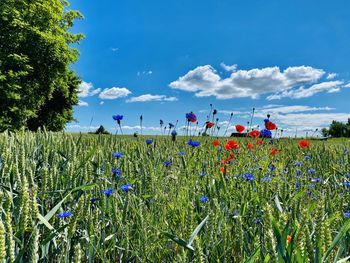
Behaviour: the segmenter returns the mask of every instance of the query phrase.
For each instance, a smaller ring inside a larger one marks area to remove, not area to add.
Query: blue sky
[[[159,133],[159,120],[163,119],[165,123],[179,121],[179,126],[184,125],[186,112],[194,111],[198,116],[200,126],[204,123],[211,103],[219,112],[220,126],[225,128],[231,112],[235,113],[233,123],[246,124],[251,110],[255,106],[257,119],[253,122],[261,124],[266,113],[271,113],[271,119],[291,135],[297,130],[302,134],[328,125],[332,120],[345,121],[350,117],[349,101],[350,97],[350,18],[348,14],[350,2],[346,0],[332,1],[298,1],[273,0],[265,1],[206,0],[148,1],[113,1],[109,0],[93,1],[78,0],[71,3],[70,9],[79,9],[86,18],[76,23],[72,31],[85,33],[86,38],[79,46],[81,53],[79,61],[72,67],[82,79],[80,98],[80,106],[75,107],[75,117],[77,121],[67,124],[67,131],[89,131],[102,124],[110,131],[114,130],[113,114],[124,114],[123,129],[125,133],[137,132],[141,113],[144,118],[145,133]]]

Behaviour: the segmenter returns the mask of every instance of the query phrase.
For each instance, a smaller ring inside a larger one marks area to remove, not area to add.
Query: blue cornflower
[[[271,131],[267,130],[268,129],[264,129],[260,131],[261,136],[267,138],[271,138],[272,136],[272,135]]]
[[[272,171],[276,170],[276,168],[272,163],[270,166],[269,164],[269,169]]]
[[[316,173],[316,170],[311,168],[311,169],[308,170],[308,172],[312,174]]]
[[[302,162],[298,161],[296,162],[295,163],[296,168],[297,167],[301,167],[302,166]]]
[[[115,189],[105,189],[107,190],[102,190],[102,193],[108,197],[109,197],[113,194],[114,190]]]
[[[163,161],[164,165],[168,167],[168,166],[172,165],[172,162],[170,161],[164,161],[164,163]]]
[[[146,139],[146,144],[148,145],[152,144],[152,139]]]
[[[177,136],[177,134],[176,130],[173,130],[171,133],[172,136]]]
[[[266,123],[270,121],[269,119],[264,119],[265,124]]]
[[[200,142],[196,141],[193,141],[191,138],[187,143],[189,146],[196,147],[200,146]]]
[[[123,185],[120,187],[122,191],[127,192],[128,192],[128,191],[133,189],[133,185],[131,184],[125,184],[127,185]]]
[[[112,168],[112,171],[113,175],[120,176],[122,173],[120,169],[118,168]]]
[[[203,177],[207,174],[204,172],[203,172],[199,173],[200,178],[201,177]]]
[[[321,179],[319,178],[311,178],[311,182],[313,183],[317,183],[321,182]]]
[[[346,218],[350,218],[350,212],[344,212],[344,217]]]
[[[123,115],[114,115],[112,116],[113,120],[117,121],[121,121],[123,119]]]
[[[301,170],[297,170],[295,171],[296,175],[301,175],[302,171]]]
[[[171,129],[175,127],[175,125],[171,123],[169,123],[169,129]]]
[[[222,152],[221,151],[224,149],[222,147],[218,147],[218,151]]]
[[[97,198],[91,198],[90,201],[91,204],[95,204],[97,200]]]
[[[186,153],[182,151],[178,152],[178,154],[182,156],[186,155]]]
[[[250,173],[244,173],[245,180],[248,181],[253,181],[254,179],[254,175]]]
[[[199,197],[200,202],[205,203],[209,202],[209,198],[207,196],[203,195]]]
[[[350,187],[350,182],[345,182],[342,184],[346,187]]]
[[[65,211],[58,213],[58,217],[61,219],[64,219],[72,216],[73,215],[71,211]]]
[[[350,177],[350,173],[347,173],[343,175],[346,177]]]
[[[299,189],[299,183],[298,182],[296,183],[295,184],[296,189]]]
[[[113,157],[117,158],[115,159],[119,159],[124,155],[122,153],[114,152],[113,155]]]
[[[196,115],[192,112],[188,113],[186,113],[186,119],[190,122],[196,122],[197,120],[197,119]]]
[[[312,159],[310,158],[312,157],[307,155],[303,158],[308,161],[308,160]]]
[[[271,177],[267,176],[266,175],[263,179],[263,181],[268,182],[272,181],[271,180]]]
[[[253,220],[254,224],[259,224],[261,220],[257,218],[254,218]]]

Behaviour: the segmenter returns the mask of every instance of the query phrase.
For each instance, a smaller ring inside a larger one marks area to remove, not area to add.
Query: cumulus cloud
[[[214,96],[218,99],[225,99],[249,97],[254,99],[264,94],[273,94],[268,97],[270,100],[285,97],[299,98],[305,95],[310,96],[322,91],[333,92],[338,91],[342,82],[340,81],[332,81],[321,83],[317,83],[325,74],[324,70],[306,66],[289,67],[282,71],[279,67],[273,67],[259,68],[248,70],[240,70],[232,72],[230,76],[226,78],[222,78],[212,66],[208,65],[204,65],[191,70],[187,73],[169,84],[170,88],[195,93],[195,96],[202,97]],[[306,85],[312,87],[305,88]]]
[[[125,101],[128,103],[139,102],[162,101],[163,102],[167,101],[168,102],[173,101],[177,101],[177,98],[175,97],[168,97],[165,95],[157,95],[145,94],[137,97],[133,97]]]
[[[84,101],[80,100],[79,99],[78,106],[88,106],[88,103]]]
[[[301,87],[297,89],[289,90],[274,94],[267,97],[268,100],[280,99],[286,97],[297,99],[303,98],[310,97],[318,93],[323,92],[332,93],[339,92],[340,88],[343,83],[342,81],[330,81],[328,82],[324,82],[312,85],[311,87],[307,88]]]
[[[126,88],[115,87],[104,89],[99,95],[100,100],[101,99],[105,99],[109,100],[126,97],[133,92],[131,92],[131,91]]]
[[[221,62],[220,65],[224,70],[229,72],[231,71],[235,71],[237,68],[237,64],[231,65],[227,65],[223,62]]]
[[[327,77],[325,78],[328,80],[334,79],[334,78],[338,76],[338,74],[334,73],[328,73]]]
[[[93,84],[91,82],[87,82],[83,81],[79,84],[78,89],[78,97],[84,98],[86,97],[93,96],[99,93],[100,93],[101,89],[100,88],[96,89],[94,89]]]

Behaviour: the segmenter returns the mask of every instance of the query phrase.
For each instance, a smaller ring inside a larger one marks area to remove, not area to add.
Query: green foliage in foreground
[[[43,133],[28,133],[8,134],[0,134],[0,262],[38,262],[148,262],[336,262],[350,254],[350,220],[344,216],[344,212],[349,210],[349,188],[343,184],[350,179],[345,175],[349,173],[350,155],[343,150],[350,147],[349,142],[337,143],[312,141],[310,150],[299,150],[296,140],[275,142],[274,146],[280,150],[279,154],[270,156],[268,143],[249,152],[245,146],[250,139],[239,139],[240,149],[232,163],[227,165],[225,174],[220,172],[218,158],[226,159],[228,154],[213,146],[211,138],[198,138],[202,144],[197,148],[189,147],[183,137],[174,143],[167,137],[153,138],[152,145],[146,145],[144,137],[135,138],[106,135],[82,135]],[[65,219],[59,219],[58,212],[71,211],[73,215]],[[110,198],[102,194],[102,189],[116,189]],[[124,193],[120,187],[126,184],[134,185],[133,190]],[[119,178],[111,172],[111,168],[119,168],[122,172]],[[243,173],[254,174],[254,181],[246,181]],[[203,203],[198,199],[202,195],[209,196],[209,202]],[[116,159],[111,155],[115,151],[123,153],[123,157]],[[172,161],[172,165],[166,167],[163,161]],[[298,161],[303,162],[300,168],[294,164]],[[299,178],[295,177],[297,169],[301,171]],[[305,155],[312,156],[309,161],[304,160]],[[207,173],[202,178],[198,175],[203,172]],[[316,173],[310,173],[309,169],[315,169]],[[183,150],[187,155],[178,155]],[[96,204],[90,201],[96,197]]]

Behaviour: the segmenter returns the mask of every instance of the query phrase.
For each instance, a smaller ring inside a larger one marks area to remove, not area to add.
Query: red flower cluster
[[[239,149],[239,145],[237,141],[233,140],[229,140],[225,145],[225,148],[226,150]]]
[[[212,128],[214,125],[214,123],[209,121],[208,122],[207,120],[206,125],[207,130],[208,128]]]
[[[279,150],[276,148],[271,148],[270,150],[270,154],[273,155],[275,155],[279,153]]]
[[[257,138],[260,137],[260,132],[258,130],[254,130],[250,132],[249,131],[249,136],[253,138]]]
[[[217,146],[221,145],[220,144],[218,140],[214,140],[213,142],[213,146],[217,147]]]
[[[251,150],[255,147],[254,146],[252,143],[248,143],[247,145],[247,149],[250,150]]]
[[[309,141],[308,141],[304,139],[299,141],[299,146],[301,149],[305,149],[310,147],[310,145]]]
[[[274,123],[270,121],[266,121],[268,122],[265,122],[265,128],[268,130],[273,130],[277,129],[277,125]]]
[[[238,125],[235,125],[236,130],[238,133],[242,133],[245,129],[246,128],[242,125],[236,124]]]

